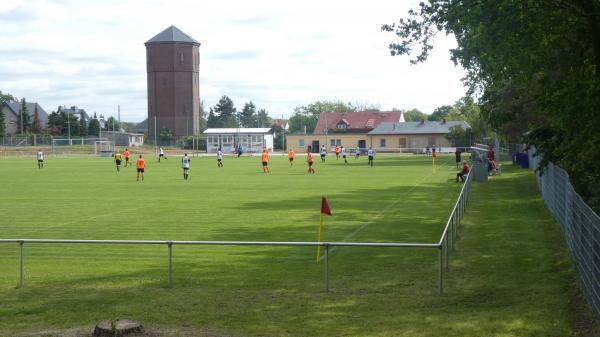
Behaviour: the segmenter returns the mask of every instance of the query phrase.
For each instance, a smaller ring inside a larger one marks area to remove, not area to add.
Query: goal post
[[[105,157],[112,156],[114,149],[114,147],[111,141],[103,140],[99,140],[101,141],[95,141],[94,144],[94,153],[95,155],[99,155]]]

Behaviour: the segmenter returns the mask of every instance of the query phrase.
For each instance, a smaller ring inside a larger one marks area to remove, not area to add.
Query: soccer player
[[[43,168],[44,154],[40,148],[37,153],[37,155],[38,169],[39,169]]]
[[[345,163],[346,165],[347,163],[347,155],[346,148],[343,146],[341,146],[341,151],[342,157]]]
[[[374,150],[370,147],[369,148],[367,152],[368,158],[368,164],[370,167],[374,167],[373,166]]]
[[[142,157],[141,153],[139,156],[139,157],[136,162],[137,173],[137,177],[136,181],[139,181],[140,175],[141,173],[141,178],[142,182],[144,179],[145,161]]]
[[[269,153],[267,148],[265,147],[264,146],[261,158],[263,170],[264,173],[270,173],[269,170],[268,166],[269,158]]]
[[[335,149],[336,160],[339,160],[340,152],[341,151],[340,146],[336,146]]]
[[[312,154],[309,150],[307,153],[307,154],[308,173],[310,173],[314,174],[315,172],[314,168],[312,167],[314,163],[314,159]]]
[[[293,149],[290,149],[288,152],[288,156],[290,164],[290,166],[293,166],[294,156],[295,158],[295,153]]]
[[[223,167],[222,158],[223,160],[223,151],[222,153],[221,148],[218,148],[217,155],[217,160],[218,166],[219,168]]]
[[[163,147],[159,148],[159,157],[158,162],[160,163],[161,158],[167,159],[167,157],[165,156],[163,148],[161,148]]]
[[[325,160],[327,153],[326,147],[324,144],[321,149],[320,156],[322,160],[322,162],[325,162]]]
[[[187,154],[188,153],[185,153],[182,159],[182,163],[183,173],[184,180],[188,180],[190,164],[190,159]]]
[[[357,146],[355,149],[355,160],[359,158],[360,154],[360,148]]]
[[[125,158],[125,167],[128,167],[130,163],[130,153],[128,149],[126,148],[123,154],[124,154]]]
[[[120,172],[120,168],[122,159],[122,155],[117,149],[117,151],[114,155],[114,161],[116,166],[117,174]]]

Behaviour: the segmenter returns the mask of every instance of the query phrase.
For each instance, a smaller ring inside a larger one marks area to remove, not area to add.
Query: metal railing
[[[561,225],[570,254],[582,283],[585,296],[598,315],[600,315],[600,216],[593,211],[575,191],[570,182],[568,173],[551,162],[544,170],[543,175],[535,174],[546,206],[554,218]],[[533,148],[528,151],[531,170],[537,170],[541,160],[541,156],[534,156],[535,149]]]
[[[465,212],[471,189],[472,175],[468,174],[456,202],[448,218],[440,239],[437,243],[375,243],[353,242],[279,242],[257,241],[169,241],[137,240],[75,240],[53,239],[0,239],[0,243],[17,243],[19,247],[19,288],[23,288],[25,284],[25,244],[92,244],[115,245],[167,245],[167,285],[170,289],[173,285],[173,268],[172,257],[174,245],[193,245],[240,246],[321,246],[324,250],[324,290],[329,291],[329,247],[379,247],[425,249],[437,249],[439,253],[438,289],[439,295],[443,294],[443,287],[444,273],[449,270],[449,246],[454,250],[460,224]]]

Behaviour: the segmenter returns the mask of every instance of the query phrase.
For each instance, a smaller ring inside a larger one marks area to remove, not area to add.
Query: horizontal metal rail
[[[310,242],[276,241],[189,241],[167,240],[82,240],[60,239],[0,239],[0,244],[18,243],[20,247],[20,259],[19,288],[24,287],[24,244],[89,244],[112,245],[168,245],[168,288],[172,287],[172,245],[235,246],[287,246],[324,247],[324,279],[325,291],[329,290],[329,247],[366,247],[430,249],[438,249],[439,263],[438,288],[439,294],[443,294],[443,283],[444,269],[448,271],[449,251],[450,238],[453,251],[457,235],[458,229],[464,213],[470,192],[472,180],[472,175],[468,174],[446,223],[438,243],[406,243],[384,242]]]

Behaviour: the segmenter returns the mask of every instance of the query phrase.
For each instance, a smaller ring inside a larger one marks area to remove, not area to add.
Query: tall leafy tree
[[[431,115],[429,115],[427,119],[430,121],[441,121],[448,118],[448,115],[453,108],[452,106],[448,105],[444,105],[435,109]]]
[[[80,136],[84,137],[88,135],[88,122],[83,114],[80,114],[79,121],[78,129],[79,133]]]
[[[211,109],[214,115],[213,120],[215,120],[215,127],[221,127],[232,128],[237,127],[236,110],[233,101],[228,96],[224,95],[220,99],[218,103]]]
[[[239,112],[239,116],[240,124],[245,127],[256,127],[258,123],[257,120],[257,114],[256,107],[252,101],[249,102],[244,104],[244,105],[243,109]]]
[[[30,116],[28,111],[27,104],[25,98],[22,98],[19,113],[18,128],[18,132],[21,133],[25,133],[29,131],[30,131],[31,125],[30,127],[31,121]]]
[[[38,134],[42,132],[41,122],[39,112],[36,104],[34,111],[34,117],[33,121],[32,130],[34,133]]]
[[[433,47],[433,37],[440,32],[452,33],[456,38],[458,47],[450,51],[452,60],[468,71],[465,81],[470,91],[480,97],[481,115],[493,129],[514,141],[524,140],[533,145],[543,154],[542,166],[552,160],[567,170],[576,189],[596,210],[600,210],[600,166],[596,163],[600,155],[600,147],[593,145],[600,143],[600,82],[600,3],[596,0],[535,0],[525,1],[503,0],[488,1],[474,0],[430,0],[420,4],[418,9],[411,10],[406,17],[394,24],[383,25],[382,30],[396,34],[398,40],[389,45],[391,55],[410,55],[413,63],[425,61]]]
[[[106,121],[105,126],[105,130],[108,131],[113,131],[113,130],[117,132],[120,130],[120,125],[116,118],[115,118],[112,116],[110,116]]]
[[[415,108],[404,112],[405,121],[408,122],[412,122],[424,120],[427,120],[428,116],[428,115]]]
[[[88,125],[88,129],[87,134],[93,136],[99,136],[100,126],[99,120],[98,119],[96,113],[94,113],[94,114],[90,121]]]
[[[256,116],[256,127],[260,127],[264,128],[269,127],[272,125],[272,120],[265,109],[259,109]]]
[[[207,126],[210,128],[214,128],[221,127],[220,122],[217,115],[214,112],[213,108],[211,107],[209,110],[209,114],[207,120]]]

